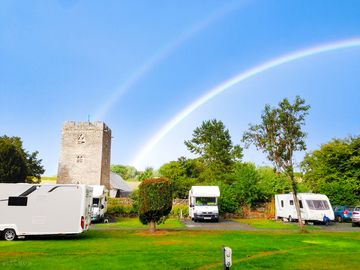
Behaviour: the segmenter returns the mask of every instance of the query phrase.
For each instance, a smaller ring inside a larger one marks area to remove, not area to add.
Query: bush
[[[108,206],[107,214],[111,216],[131,216],[137,214],[137,213],[133,211],[133,209],[132,205],[112,205]]]
[[[129,216],[129,217],[137,215],[137,209],[135,209],[134,205],[135,204],[130,201],[125,201],[121,198],[109,198],[108,202],[107,215],[115,217],[123,216]]]
[[[221,195],[219,199],[220,211],[220,213],[234,213],[238,210],[239,204],[238,198],[237,197],[237,193],[234,187],[235,186],[223,184],[221,185],[220,186],[220,193]]]
[[[172,190],[170,181],[165,178],[150,178],[152,179],[147,179],[142,182],[139,187],[139,217],[140,221],[144,224],[150,224],[150,230],[155,230],[155,223],[159,224],[165,221],[172,208]]]

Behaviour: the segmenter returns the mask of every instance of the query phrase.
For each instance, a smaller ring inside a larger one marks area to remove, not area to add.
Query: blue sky
[[[340,41],[360,39],[360,1],[190,1],[93,1],[71,0],[45,1],[11,1],[0,1],[0,135],[21,136],[26,149],[30,151],[38,150],[48,175],[56,175],[59,156],[61,129],[65,121],[94,121],[104,121],[113,131],[112,164],[135,164],[141,169],[147,166],[157,167],[182,155],[192,157],[182,142],[191,138],[192,131],[204,120],[215,118],[222,121],[230,131],[234,143],[238,143],[249,123],[257,123],[265,103],[276,105],[284,96],[292,99],[299,94],[312,106],[305,129],[308,133],[307,143],[309,151],[334,138],[360,134],[360,46],[338,49],[306,57],[275,67],[234,85],[196,109],[171,129],[139,160],[142,150],[160,130],[185,108],[225,81],[255,66],[294,52]],[[259,165],[268,164],[263,155],[252,148],[244,152],[244,160],[255,162]],[[297,154],[297,161],[301,161],[302,154]]]

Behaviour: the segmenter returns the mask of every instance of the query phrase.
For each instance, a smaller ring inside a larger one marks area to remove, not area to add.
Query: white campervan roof
[[[89,186],[93,188],[93,196],[94,198],[98,198],[104,194],[104,192],[105,186],[101,185],[91,185]]]
[[[220,191],[218,186],[192,186],[191,190],[190,192],[191,196],[198,197],[220,197]]]

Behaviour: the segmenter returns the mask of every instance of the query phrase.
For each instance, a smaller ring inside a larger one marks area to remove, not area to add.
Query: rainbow
[[[155,134],[154,134],[141,150],[135,157],[131,164],[137,167],[141,167],[141,164],[145,158],[156,145],[176,126],[183,120],[205,103],[235,85],[239,83],[255,76],[263,72],[270,70],[279,66],[285,64],[304,58],[324,53],[343,49],[347,49],[356,47],[360,47],[360,38],[352,38],[354,39],[343,40],[330,43],[324,44],[290,53],[271,60],[251,68],[223,82],[206,92],[207,93],[186,107],[176,115]]]
[[[175,39],[170,42],[163,48],[159,52],[154,54],[151,58],[146,61],[133,73],[129,77],[111,96],[95,113],[94,119],[103,119],[119,100],[122,96],[126,94],[131,88],[142,80],[149,73],[157,66],[173,53],[186,42],[191,39],[195,36],[200,32],[207,28],[230,13],[242,7],[245,3],[241,2],[240,3],[230,4],[221,9],[203,21],[200,22],[192,27],[187,31],[183,33]]]

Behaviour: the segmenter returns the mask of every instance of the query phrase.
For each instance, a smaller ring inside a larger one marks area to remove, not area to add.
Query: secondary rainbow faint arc
[[[143,78],[163,61],[179,48],[185,43],[192,38],[218,20],[224,17],[228,14],[238,9],[243,6],[247,2],[243,1],[241,2],[227,5],[205,20],[200,22],[192,27],[191,27],[189,31],[183,33],[175,39],[169,43],[161,50],[146,61],[126,80],[98,110],[95,114],[95,119],[101,119],[105,117],[108,113],[111,108],[118,102],[122,95],[126,94],[133,86],[140,82]]]
[[[205,103],[224,91],[241,82],[257,75],[261,73],[285,64],[307,57],[327,52],[343,49],[351,48],[360,46],[360,38],[352,38],[354,39],[343,40],[330,43],[324,44],[290,53],[271,60],[251,68],[223,82],[206,92],[207,93],[186,107],[176,115],[157,132],[146,144],[136,156],[132,163],[136,167],[140,167],[140,165],[144,159],[161,139],[167,135],[171,130],[194,111]]]

